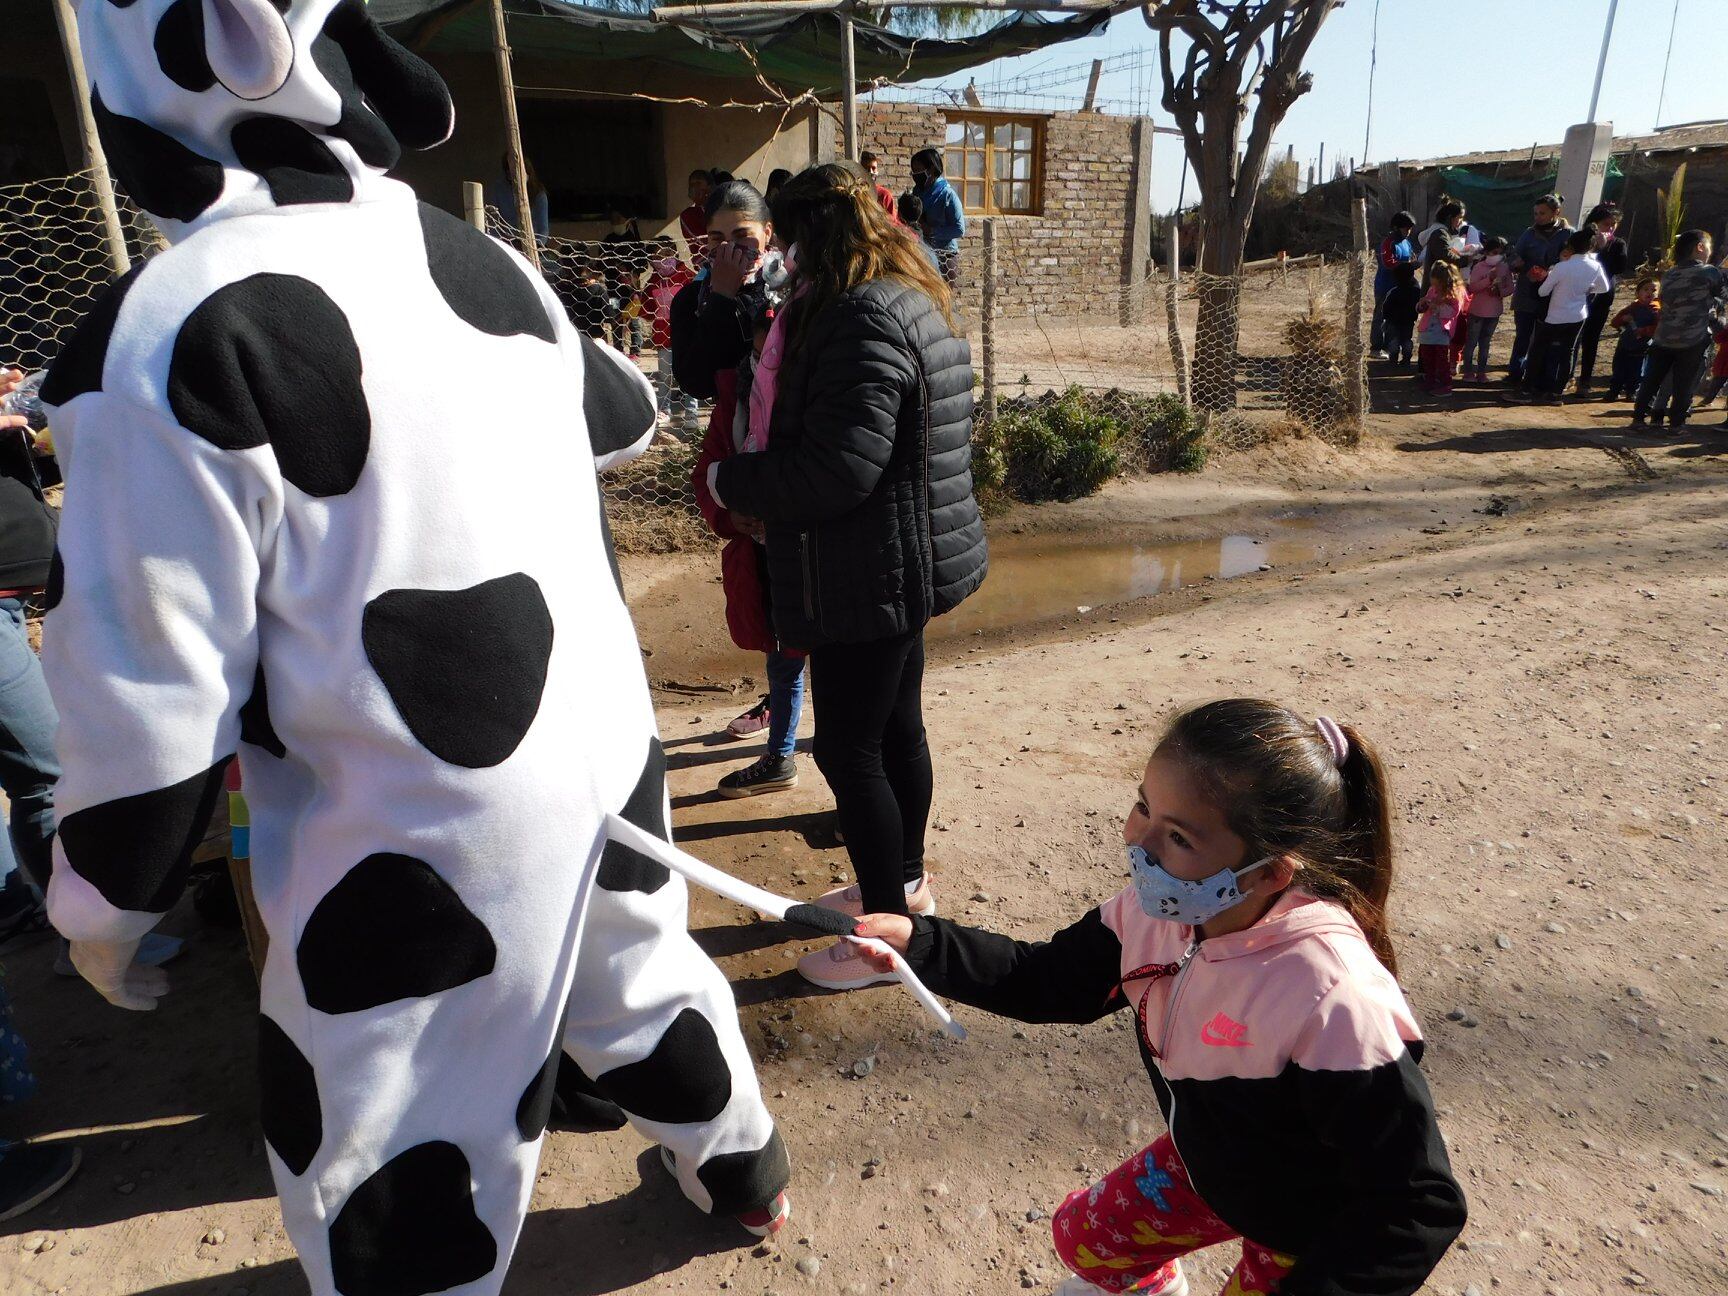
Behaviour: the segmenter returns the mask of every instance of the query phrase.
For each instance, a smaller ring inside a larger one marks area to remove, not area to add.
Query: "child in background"
[[[1724,324],[1713,333],[1715,352],[1708,376],[1701,389],[1697,403],[1698,407],[1709,406],[1728,383],[1728,322]]]
[[[668,238],[658,238],[652,244],[648,277],[641,292],[643,315],[651,330],[651,342],[656,351],[656,381],[658,414],[663,421],[670,421],[675,383],[672,359],[671,330],[671,303],[681,289],[695,278],[693,273],[678,260],[674,243]],[[684,397],[685,422],[693,423],[697,417],[698,407],[695,398]]]
[[[1609,324],[1619,333],[1612,361],[1611,381],[1604,396],[1609,401],[1634,398],[1641,380],[1645,360],[1660,317],[1661,308],[1656,280],[1647,277],[1639,280],[1635,289],[1635,300],[1613,316]]]
[[[1413,360],[1413,336],[1422,298],[1421,287],[1412,262],[1406,266],[1387,293],[1382,308],[1383,336],[1388,362],[1408,370]]]
[[[1516,278],[1506,261],[1504,253],[1507,241],[1497,236],[1488,236],[1482,240],[1482,259],[1470,268],[1467,283],[1469,299],[1466,323],[1467,331],[1462,366],[1462,381],[1482,383],[1487,381],[1487,366],[1492,339],[1504,311],[1506,299],[1516,288]]]
[[[575,268],[575,283],[571,291],[569,306],[571,317],[576,326],[594,340],[606,343],[613,319],[613,299],[597,257],[583,254],[578,256]]]
[[[1075,1277],[1061,1292],[1186,1296],[1180,1256],[1240,1236],[1243,1256],[1226,1290],[1233,1296],[1338,1293],[1408,1296],[1418,1290],[1463,1227],[1466,1211],[1418,1064],[1422,1037],[1398,983],[1386,907],[1393,874],[1391,801],[1380,757],[1358,731],[1322,716],[1311,722],[1270,701],[1229,698],[1177,715],[1146,767],[1124,830],[1133,884],[1045,942],[1029,943],[935,918],[871,914],[855,930],[897,949],[934,990],[990,1012],[1032,1022],[1090,1022],[1132,1006],[1140,1050],[1169,1131],[1090,1188],[1073,1192],[1053,1216],[1054,1242]]]
[[[1376,273],[1373,286],[1374,308],[1371,326],[1370,349],[1373,354],[1386,354],[1391,358],[1386,342],[1384,310],[1387,297],[1403,278],[1403,273],[1417,262],[1417,250],[1413,240],[1414,219],[1408,212],[1400,211],[1391,218],[1389,231],[1378,248]]]
[[[899,224],[916,243],[940,274],[940,265],[935,252],[923,238],[922,229],[924,210],[922,200],[914,194],[908,192],[900,195],[896,203],[896,213]]]
[[[1446,394],[1452,391],[1451,347],[1455,331],[1460,325],[1468,301],[1459,268],[1446,260],[1432,264],[1430,287],[1420,306],[1421,320],[1417,337],[1421,367],[1417,382],[1435,393]]]

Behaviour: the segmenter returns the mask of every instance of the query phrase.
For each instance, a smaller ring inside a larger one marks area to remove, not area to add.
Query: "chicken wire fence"
[[[992,414],[1049,401],[1051,393],[1079,393],[1118,424],[1124,470],[1161,471],[1182,465],[1171,463],[1167,397],[1192,411],[1209,447],[1243,448],[1288,435],[1311,436],[1347,445],[1357,440],[1367,408],[1366,341],[1371,265],[1365,256],[1315,257],[1249,267],[1234,277],[1185,272],[1175,277],[1154,266],[1132,277],[1078,255],[1065,255],[1036,229],[991,220],[962,277],[958,302],[969,318],[981,380],[981,407]]]
[[[0,188],[0,363],[30,372],[44,368],[83,317],[95,297],[115,276],[115,259],[106,219],[92,176],[88,172]],[[117,232],[130,259],[136,261],[161,247],[156,230],[145,215],[123,195],[116,195]]]
[[[1206,448],[1243,447],[1288,435],[1310,435],[1345,444],[1355,441],[1367,406],[1364,353],[1367,257],[1248,268],[1238,277],[1101,274],[1097,260],[1040,237],[1033,226],[990,220],[984,239],[966,241],[955,305],[957,320],[971,338],[979,384],[978,435],[981,446],[1012,421],[1039,431],[1078,410],[1094,433],[1110,440],[1109,472],[1145,472],[1197,466]],[[634,358],[654,385],[659,414],[656,436],[642,457],[606,475],[605,488],[615,537],[624,550],[661,552],[704,547],[711,541],[695,505],[691,476],[712,405],[681,390],[671,369],[668,315],[671,296],[689,279],[693,249],[668,238],[576,240],[553,236],[539,241],[541,270],[578,330]],[[88,173],[0,189],[0,364],[44,368],[115,271],[109,226]],[[152,254],[160,244],[146,217],[122,194],[117,198],[118,232],[133,260]],[[486,227],[514,245],[515,231],[489,208]],[[1050,292],[1046,284],[1081,283],[1082,291]]]

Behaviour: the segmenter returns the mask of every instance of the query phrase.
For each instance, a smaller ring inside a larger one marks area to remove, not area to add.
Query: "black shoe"
[[[1647,426],[1647,417],[1645,414],[1634,412],[1629,425],[1634,428],[1642,428]]]
[[[15,869],[0,890],[0,943],[24,934],[46,930],[47,920],[44,910],[24,881],[22,871]]]
[[[75,1176],[81,1161],[80,1149],[58,1143],[16,1143],[0,1147],[0,1221],[10,1220],[38,1206],[63,1188]]]
[[[746,768],[725,776],[719,781],[718,790],[723,797],[742,798],[793,788],[798,783],[797,768],[794,758],[765,755]]]

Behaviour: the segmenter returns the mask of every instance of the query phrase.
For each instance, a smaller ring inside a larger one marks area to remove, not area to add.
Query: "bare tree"
[[[1186,155],[1201,190],[1201,244],[1199,268],[1210,276],[1231,277],[1240,273],[1248,232],[1274,131],[1297,99],[1312,87],[1312,75],[1301,68],[1320,26],[1343,0],[1166,0],[1142,10],[1147,25],[1158,34],[1164,89],[1162,103],[1183,133]],[[1234,282],[1204,281],[1196,333],[1194,401],[1204,411],[1234,408],[1239,289]],[[1178,34],[1188,42],[1185,54],[1175,49]]]

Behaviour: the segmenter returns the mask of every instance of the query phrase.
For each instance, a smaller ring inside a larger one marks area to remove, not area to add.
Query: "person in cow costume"
[[[651,387],[625,359],[579,335],[523,259],[385,177],[403,147],[430,148],[450,135],[453,105],[437,73],[380,31],[359,0],[82,0],[78,16],[98,127],[116,177],[172,244],[112,286],[57,358],[45,387],[67,480],[44,661],[61,716],[61,822],[48,907],[82,974],[115,1005],[151,1008],[166,982],[132,958],[138,941],[174,903],[230,760],[244,767],[256,899],[268,935],[258,1028],[262,1121],[285,1222],[317,1296],[497,1293],[522,1223],[561,1064],[657,1141],[687,1197],[765,1234],[785,1219],[789,1159],[760,1093],[726,981],[686,934],[686,885],[657,862],[606,838],[607,813],[667,838],[664,758],[595,476],[648,444],[655,416]],[[508,428],[520,472],[486,474],[470,390],[482,379],[488,425]],[[595,881],[578,945],[584,875]]]

